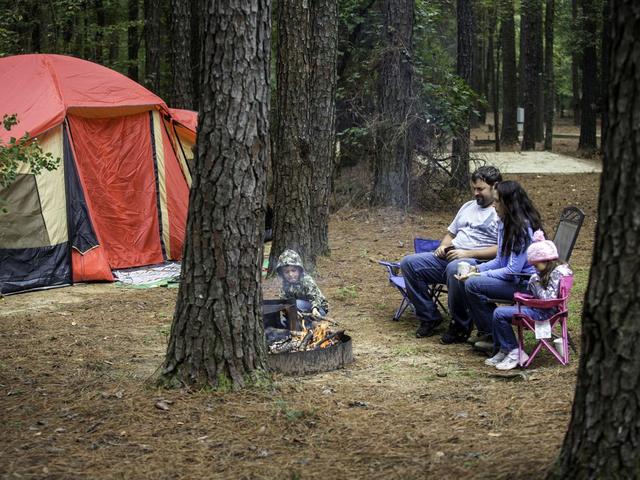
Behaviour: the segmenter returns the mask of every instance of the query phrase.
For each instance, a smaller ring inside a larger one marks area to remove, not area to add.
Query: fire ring
[[[269,369],[286,375],[296,376],[324,372],[339,369],[353,362],[352,343],[350,336],[343,334],[340,342],[326,348],[304,351],[298,351],[274,354],[267,354],[267,364]]]

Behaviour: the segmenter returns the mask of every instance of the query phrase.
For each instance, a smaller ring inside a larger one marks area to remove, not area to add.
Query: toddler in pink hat
[[[533,241],[527,249],[527,262],[535,267],[536,271],[530,278],[528,285],[529,292],[536,298],[546,300],[558,298],[561,277],[574,275],[566,263],[560,261],[557,249],[553,242],[545,239],[544,233],[538,229],[533,235]],[[499,370],[510,370],[519,365],[519,352],[514,334],[511,325],[511,320],[514,314],[521,311],[536,321],[544,321],[556,313],[556,308],[543,308],[521,307],[508,306],[495,308],[493,316],[492,331],[497,351],[495,355],[485,361],[486,365],[495,367]],[[523,352],[524,357],[522,361],[526,361],[527,355]]]

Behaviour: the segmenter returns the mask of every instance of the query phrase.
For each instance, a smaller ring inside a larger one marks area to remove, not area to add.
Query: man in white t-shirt
[[[477,169],[470,177],[475,199],[466,203],[461,207],[437,249],[432,252],[414,254],[404,257],[401,262],[401,268],[405,281],[408,296],[415,308],[420,325],[415,335],[419,338],[433,335],[435,329],[443,320],[434,302],[427,294],[428,285],[443,283],[447,285],[448,295],[448,306],[451,317],[451,323],[447,332],[442,335],[441,342],[447,344],[464,342],[470,334],[463,325],[469,325],[463,283],[454,278],[458,263],[463,260],[473,265],[479,260],[487,260],[495,257],[497,252],[498,217],[493,206],[492,187],[502,180],[499,170],[491,166],[484,166]]]

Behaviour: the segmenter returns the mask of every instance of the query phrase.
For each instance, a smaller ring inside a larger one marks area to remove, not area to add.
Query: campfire
[[[267,327],[265,330],[269,352],[274,354],[297,351],[303,351],[327,348],[339,342],[345,330],[333,330],[329,321],[325,320],[316,321],[307,318],[303,315],[298,313],[300,320],[299,324],[302,325],[302,330],[291,330],[279,329],[272,327]],[[305,325],[309,325],[308,329]]]
[[[299,352],[327,348],[340,342],[345,330],[337,330],[335,321],[325,317],[314,317],[307,313],[298,312],[295,301],[279,300],[265,300],[263,306],[264,323],[266,340],[269,352],[274,354],[292,352]]]
[[[265,335],[268,352],[267,363],[270,370],[289,375],[303,375],[334,370],[345,366],[353,361],[352,346],[351,338],[342,330],[337,328],[339,324],[327,317],[316,318],[304,313],[297,311],[296,302],[292,300],[263,300],[263,314]]]

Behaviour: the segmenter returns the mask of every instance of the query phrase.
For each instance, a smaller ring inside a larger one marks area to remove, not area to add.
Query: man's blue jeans
[[[442,319],[433,300],[426,294],[428,286],[434,284],[446,284],[448,292],[448,307],[451,317],[453,326],[463,334],[468,334],[470,330],[466,326],[470,325],[465,299],[464,285],[453,277],[457,272],[457,264],[463,260],[448,261],[435,256],[432,252],[407,255],[400,262],[401,271],[405,279],[405,283],[408,296],[415,308],[418,319],[425,323],[438,322]],[[476,264],[476,259],[463,259],[470,264]]]
[[[490,299],[503,300],[512,301],[514,293],[525,290],[527,286],[515,281],[507,281],[494,278],[483,275],[472,276],[464,282],[465,296],[470,318],[475,324],[479,334],[487,334],[492,332],[492,322],[494,310],[496,309],[496,304],[488,301]],[[469,323],[468,327],[470,331],[473,324]]]

